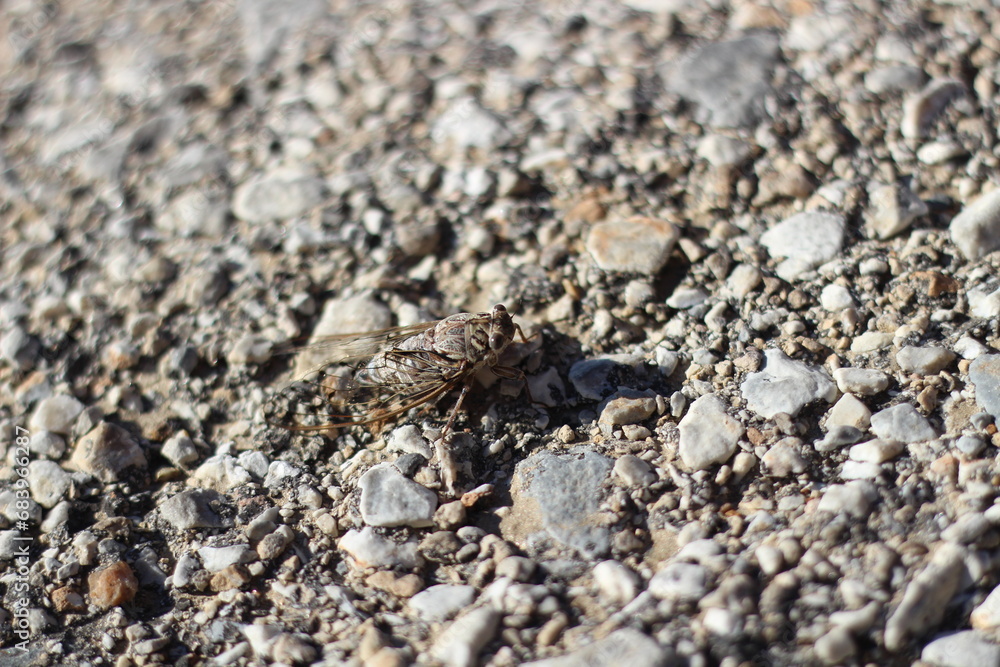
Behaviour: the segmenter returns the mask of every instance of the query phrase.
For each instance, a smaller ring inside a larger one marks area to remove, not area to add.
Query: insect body
[[[332,358],[313,374],[313,379],[292,385],[269,405],[265,415],[268,421],[292,430],[319,431],[342,426],[365,424],[377,427],[412,408],[428,403],[461,386],[461,392],[443,431],[446,435],[453,426],[458,412],[478,371],[486,367],[501,378],[524,379],[522,371],[500,364],[499,357],[518,334],[525,343],[526,338],[503,305],[497,305],[489,312],[456,314],[438,321],[361,334],[335,337],[319,342],[318,346],[331,349]],[[357,414],[346,412],[349,405]]]

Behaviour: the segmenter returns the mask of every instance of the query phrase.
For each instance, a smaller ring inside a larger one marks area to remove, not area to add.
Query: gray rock
[[[904,184],[894,183],[892,184],[875,184],[869,188],[869,199],[871,206],[867,216],[867,223],[871,234],[880,239],[888,239],[908,229],[916,219],[929,213],[929,207]]]
[[[418,545],[415,539],[400,543],[378,534],[370,525],[360,530],[353,529],[347,532],[338,542],[338,547],[349,555],[359,569],[387,569],[391,568],[408,569],[419,567],[424,561],[417,549]]]
[[[29,441],[29,450],[34,454],[42,458],[53,459],[60,459],[66,450],[66,442],[63,437],[50,431],[43,430],[33,432]]]
[[[827,311],[835,313],[855,305],[854,299],[851,295],[850,290],[843,286],[838,284],[831,284],[824,287],[821,292],[820,301],[821,306]]]
[[[974,435],[962,435],[955,443],[955,447],[961,452],[971,458],[977,457],[985,448],[986,444],[981,437]]]
[[[679,236],[677,229],[669,222],[649,218],[633,217],[623,221],[609,221],[596,224],[591,228],[586,241],[586,247],[600,269],[611,272],[637,273],[652,276],[657,274],[666,264]]]
[[[478,654],[495,637],[501,618],[500,612],[489,606],[475,608],[456,619],[438,635],[430,650],[432,658],[448,667],[471,667],[478,664]]]
[[[606,665],[627,665],[631,667],[660,667],[671,663],[673,659],[673,652],[642,632],[631,628],[620,628],[605,637],[563,656],[524,663],[523,667],[602,667]]]
[[[715,167],[732,167],[743,163],[750,157],[752,150],[750,144],[744,141],[731,137],[719,134],[708,134],[699,141],[696,150],[697,154]]]
[[[801,452],[801,440],[791,437],[782,439],[770,447],[761,459],[769,474],[778,477],[785,477],[802,473],[808,469],[808,465]]]
[[[665,566],[650,579],[648,589],[651,594],[660,599],[682,602],[691,602],[699,600],[708,592],[708,584],[709,576],[706,567],[700,564],[676,561]]]
[[[938,373],[946,368],[956,357],[955,353],[940,347],[929,346],[925,347],[905,346],[896,353],[896,360],[902,370],[923,375],[929,375]]]
[[[388,462],[373,467],[364,474],[359,482],[361,492],[360,509],[364,522],[369,525],[386,527],[401,526],[423,527],[431,525],[433,516],[437,506],[437,495],[429,489],[403,476],[397,468]]]
[[[198,553],[205,570],[212,572],[219,572],[232,565],[249,563],[256,560],[256,553],[245,544],[217,547],[206,546],[198,549]]]
[[[902,442],[894,440],[875,439],[852,446],[849,451],[849,458],[854,461],[880,464],[892,460],[902,453],[904,446]]]
[[[921,68],[910,65],[889,65],[876,68],[866,73],[864,79],[865,87],[871,92],[878,95],[900,91],[910,91],[918,89],[924,82],[925,76]]]
[[[429,587],[409,599],[408,606],[418,618],[426,622],[439,622],[447,620],[472,603],[476,596],[476,590],[473,586],[441,584]]]
[[[907,585],[901,602],[891,614],[886,623],[884,638],[886,648],[893,653],[904,648],[909,640],[920,635],[941,622],[951,599],[958,592],[964,570],[965,549],[950,543],[940,543],[934,551],[928,563]]]
[[[636,573],[620,562],[615,560],[607,560],[599,563],[593,567],[592,573],[601,599],[607,603],[619,606],[625,605],[632,601],[638,593],[639,578]]]
[[[680,310],[684,310],[692,308],[705,302],[709,296],[705,290],[698,288],[678,287],[665,302],[667,306]]]
[[[227,355],[227,361],[231,364],[237,365],[258,364],[263,364],[271,359],[274,343],[261,335],[249,334],[239,339]]]
[[[739,421],[727,414],[725,400],[714,394],[706,394],[694,402],[678,426],[680,432],[679,453],[685,465],[693,470],[703,470],[717,463],[723,463],[729,459],[737,449],[737,443],[746,430]]]
[[[771,75],[779,55],[778,42],[772,35],[758,34],[734,40],[709,44],[694,51],[664,77],[672,91],[698,104],[702,120],[715,127],[741,127],[751,125],[763,115],[763,99],[771,92]]]
[[[190,191],[171,200],[164,210],[153,218],[157,228],[172,235],[188,237],[193,236],[203,236],[213,238],[221,237],[225,233],[228,221],[228,205],[221,195],[209,195],[200,191]]]
[[[969,377],[976,390],[976,401],[984,410],[996,418],[1000,418],[1000,354],[985,354],[976,358],[969,367]]]
[[[841,424],[830,424],[828,432],[823,439],[814,443],[814,448],[819,452],[826,452],[841,448],[845,445],[857,443],[861,438],[864,433],[858,427]]]
[[[224,502],[224,497],[216,491],[196,489],[190,489],[181,492],[161,502],[159,506],[160,515],[165,521],[178,530],[186,530],[196,528],[217,528],[222,527],[227,524],[216,514],[211,505]]]
[[[622,482],[626,487],[644,487],[653,483],[657,480],[657,476],[650,464],[634,455],[627,454],[618,458],[615,462],[613,472]]]
[[[323,195],[323,181],[315,177],[293,173],[275,173],[254,177],[237,187],[233,195],[232,209],[235,216],[242,220],[253,223],[265,223],[288,220],[304,214],[321,203]]]
[[[881,371],[874,369],[850,368],[840,368],[833,371],[833,377],[840,392],[864,395],[873,395],[881,392],[888,388],[890,380],[888,375]]]
[[[186,432],[181,431],[170,438],[161,446],[161,455],[176,466],[182,467],[197,460],[199,456],[198,451],[193,441]]]
[[[516,466],[511,488],[514,505],[501,522],[501,534],[533,555],[539,553],[552,543],[572,549],[589,558],[601,556],[607,553],[610,547],[610,530],[596,519],[601,500],[605,493],[602,485],[612,467],[611,460],[585,447],[576,447],[567,452],[558,454],[545,450],[532,455]]]
[[[275,54],[298,29],[308,25],[323,14],[326,5],[320,0],[304,0],[292,7],[282,0],[248,0],[235,5],[243,30],[243,48],[249,61],[256,67],[261,66]]]
[[[817,507],[817,511],[828,512],[838,515],[843,514],[858,519],[862,519],[868,516],[872,506],[879,497],[875,486],[871,481],[863,480],[856,480],[838,485],[831,485],[825,489]]]
[[[620,396],[609,401],[601,412],[599,422],[604,424],[613,425],[634,424],[645,420],[651,416],[656,409],[656,400],[651,397],[634,397]]]
[[[325,337],[374,331],[389,327],[392,323],[392,313],[388,307],[368,295],[359,295],[345,298],[330,299],[325,302],[320,317],[315,326],[310,340],[314,345],[303,350],[296,359],[296,376],[300,378],[320,365],[330,361],[330,351],[319,345]],[[350,354],[350,350],[341,350],[346,354]]]
[[[29,428],[33,431],[49,431],[60,434],[69,434],[76,418],[84,410],[84,405],[74,397],[60,394],[43,399],[36,408],[29,421]]]
[[[886,440],[895,440],[907,443],[923,442],[937,437],[937,433],[925,417],[923,416],[911,404],[900,404],[871,415],[871,430],[880,438]]]
[[[935,667],[1000,667],[1000,645],[990,641],[975,630],[963,630],[939,637],[926,644],[921,653],[921,660]]]
[[[844,239],[845,219],[841,215],[820,211],[808,211],[793,215],[774,226],[761,236],[760,242],[768,251],[771,256],[777,258],[787,258],[778,265],[776,272],[783,279],[791,281],[808,271],[836,257],[841,251]]]
[[[102,421],[75,444],[69,463],[75,469],[89,474],[106,483],[118,481],[124,477],[129,469],[145,471],[147,464],[145,455],[141,447],[135,442],[130,434],[119,426]]]
[[[766,419],[772,418],[779,413],[785,413],[794,417],[805,405],[816,400],[833,401],[837,396],[837,387],[824,370],[791,359],[780,350],[770,349],[765,352],[766,364],[762,371],[748,374],[741,387],[742,394],[747,403],[747,407]]]
[[[627,384],[626,380],[633,374],[633,369],[642,363],[642,358],[636,355],[609,355],[602,357],[578,361],[571,366],[568,377],[576,392],[586,399],[599,401],[616,392],[623,383]]]
[[[979,197],[959,213],[950,223],[949,230],[952,241],[967,259],[973,260],[978,259],[1000,248],[1000,187]]]
[[[0,339],[0,358],[7,360],[12,366],[19,370],[27,370],[35,364],[40,346],[38,340],[33,336],[29,334],[20,326],[14,324]]]
[[[485,109],[473,97],[461,97],[455,99],[434,123],[430,134],[437,145],[449,145],[459,151],[470,148],[475,148],[487,151],[496,149],[510,140],[512,135],[499,118]]]
[[[904,102],[903,111],[900,127],[903,137],[910,139],[917,139],[926,136],[929,129],[934,120],[946,107],[952,101],[966,94],[966,89],[962,81],[944,78],[931,80],[922,90],[909,96]]]

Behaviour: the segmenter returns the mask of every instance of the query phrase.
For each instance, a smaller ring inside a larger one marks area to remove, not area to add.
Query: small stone
[[[974,544],[988,531],[992,528],[992,524],[983,512],[969,512],[959,517],[956,521],[946,528],[941,534],[943,540],[960,544]]]
[[[921,200],[904,184],[895,183],[889,185],[877,184],[868,191],[871,208],[868,214],[868,226],[873,235],[879,239],[888,239],[908,229],[916,219],[929,213],[929,207]]]
[[[639,578],[634,572],[620,562],[613,560],[606,560],[595,565],[593,569],[593,575],[600,597],[604,602],[619,606],[624,606],[633,600],[638,593]]]
[[[761,372],[748,374],[741,386],[742,394],[747,403],[747,407],[766,419],[770,419],[779,413],[785,413],[793,417],[808,403],[818,400],[833,401],[837,395],[837,387],[824,370],[791,359],[780,350],[770,349],[765,352],[767,363]]]
[[[762,572],[767,576],[773,576],[782,570],[784,566],[784,558],[780,549],[775,546],[763,544],[758,547],[754,553]]]
[[[338,542],[338,548],[346,552],[358,568],[365,569],[369,568],[384,569],[392,568],[409,569],[420,566],[424,559],[419,555],[416,542],[411,540],[403,543],[399,543],[375,533],[373,527],[367,526],[360,531],[353,529],[347,532]]]
[[[473,586],[441,584],[429,587],[408,599],[408,606],[418,618],[426,622],[439,622],[449,619],[467,606],[471,605],[476,596],[476,590]]]
[[[897,440],[906,443],[913,443],[931,440],[937,437],[937,433],[924,416],[920,415],[912,405],[903,403],[883,410],[871,416],[871,430],[880,438],[884,440]]]
[[[627,665],[633,667],[651,667],[674,664],[672,652],[647,635],[632,628],[625,627],[616,630],[604,637],[574,650],[565,656],[522,663],[522,667],[584,667],[610,665]],[[632,4],[638,0],[630,0]]]
[[[245,544],[220,547],[203,547],[197,550],[205,570],[212,573],[219,572],[234,564],[245,564],[253,561],[256,557],[253,551]]]
[[[444,147],[451,146],[453,151],[473,148],[485,151],[491,151],[501,146],[511,139],[511,134],[497,117],[485,109],[472,97],[462,96],[454,99],[434,123],[431,132],[434,144]]]
[[[86,604],[82,595],[70,586],[65,586],[53,590],[50,597],[55,611],[62,613],[78,613],[86,610]]]
[[[930,375],[938,373],[946,368],[956,357],[955,353],[939,347],[923,347],[905,346],[896,353],[896,360],[902,370],[923,375]]]
[[[153,223],[159,229],[170,234],[183,237],[200,236],[215,238],[221,237],[227,229],[229,208],[226,201],[220,196],[207,194],[199,189],[183,193],[172,199],[161,213],[153,216]]]
[[[161,448],[161,455],[174,465],[182,468],[198,459],[199,455],[198,451],[193,441],[189,436],[186,431],[180,431],[166,441]]]
[[[232,564],[211,576],[209,582],[209,586],[212,591],[217,592],[240,589],[252,580],[252,575],[246,566],[241,564]]]
[[[801,473],[808,469],[808,465],[801,453],[801,441],[797,438],[784,438],[770,447],[760,460],[772,476],[785,477]]]
[[[220,502],[224,499],[219,493],[210,490],[190,489],[181,492],[163,501],[158,508],[163,520],[178,530],[186,530],[196,528],[218,528],[226,525],[212,508],[211,504]]]
[[[881,371],[873,369],[851,368],[840,368],[833,371],[833,376],[839,390],[844,393],[867,395],[878,394],[888,388],[890,380],[889,376]]]
[[[887,440],[877,439],[854,445],[849,449],[849,458],[855,461],[875,463],[880,464],[892,460],[901,454],[904,448],[903,443],[895,440]]]
[[[836,424],[828,424],[829,430],[823,439],[814,443],[814,448],[819,452],[826,452],[838,449],[848,444],[853,444],[857,442],[861,439],[863,433],[858,427]]]
[[[1000,188],[981,196],[961,211],[951,222],[949,228],[952,241],[967,259],[976,260],[1000,248]]]
[[[743,163],[751,156],[751,147],[747,142],[721,134],[706,134],[698,143],[696,150],[697,155],[710,163],[713,167],[733,167]]]
[[[853,353],[863,354],[880,350],[890,346],[894,338],[893,334],[876,331],[867,331],[853,338],[850,349]]]
[[[294,633],[280,633],[274,642],[271,653],[275,664],[288,665],[311,664],[316,660],[318,653],[316,648],[304,637]]]
[[[846,308],[852,307],[856,304],[850,292],[847,288],[837,284],[831,284],[824,287],[821,292],[820,301],[821,306],[826,310],[830,312],[838,312]]]
[[[227,356],[227,361],[234,365],[263,364],[270,360],[274,346],[272,342],[260,335],[252,334],[241,337],[235,344]]]
[[[975,629],[987,632],[993,632],[1000,629],[1000,586],[996,586],[992,591],[971,613],[970,620],[971,626]]]
[[[55,395],[44,399],[38,404],[29,421],[29,428],[33,431],[48,431],[65,435],[70,433],[74,422],[79,414],[83,411],[84,405],[74,397],[66,395]]]
[[[132,438],[130,434],[119,426],[102,421],[93,429],[81,438],[76,444],[69,462],[73,468],[92,475],[103,482],[110,483],[121,480],[129,469],[145,471],[147,463],[143,450]]]
[[[599,421],[605,424],[617,425],[638,423],[650,417],[656,409],[656,402],[654,398],[648,397],[632,398],[621,397],[610,400],[601,413]]]
[[[587,237],[586,246],[599,268],[605,271],[616,272],[637,273],[652,276],[657,274],[664,267],[679,236],[677,229],[670,222],[640,217],[634,217],[623,221],[613,221],[598,223],[592,227]]]
[[[903,649],[913,637],[917,637],[940,623],[948,607],[949,602],[958,590],[965,570],[964,565],[965,549],[945,541],[936,547],[927,564],[907,585],[901,601],[889,617],[886,623],[884,638],[886,649],[892,652],[897,652]]]
[[[864,79],[865,87],[871,92],[877,95],[881,95],[898,91],[910,91],[919,88],[925,80],[925,75],[921,68],[910,65],[890,65],[876,68],[866,73]]]
[[[975,359],[969,367],[969,378],[976,391],[976,402],[987,412],[996,418],[1000,418],[1000,354],[984,354]]]
[[[627,487],[645,487],[655,482],[657,477],[650,464],[634,455],[626,454],[616,460],[613,470],[613,472],[622,482]]]
[[[447,667],[462,667],[478,664],[478,654],[494,637],[498,629],[501,616],[500,612],[489,606],[475,608],[458,617],[438,635],[430,650],[433,659],[442,663]]]
[[[705,470],[714,464],[726,462],[737,449],[737,444],[745,431],[742,424],[726,412],[726,403],[722,398],[714,394],[706,394],[695,401],[678,425],[680,433],[679,453],[685,465],[692,470]]]
[[[634,355],[610,355],[605,357],[581,360],[572,365],[568,377],[575,390],[584,398],[595,401],[599,401],[618,391],[621,376],[627,376],[636,365],[642,363],[642,358]]]
[[[985,449],[986,445],[982,438],[974,435],[962,435],[955,443],[955,447],[969,458],[975,458]]]
[[[124,604],[132,600],[137,592],[139,587],[138,582],[131,568],[125,562],[119,561],[111,565],[92,572],[88,577],[88,585],[91,603],[104,610]]]
[[[967,297],[971,314],[975,317],[986,319],[994,318],[1000,315],[1000,288],[990,293],[980,288],[975,288],[967,292]],[[985,347],[981,353],[986,352]]]
[[[28,370],[35,365],[40,345],[37,339],[26,332],[21,326],[13,325],[0,339],[0,358],[5,359],[15,368],[19,370]]]
[[[966,94],[965,86],[960,81],[952,79],[933,79],[922,90],[910,96],[904,101],[903,110],[903,115],[900,125],[902,136],[908,139],[917,139],[925,136],[934,120],[951,101]]]
[[[507,556],[500,561],[496,567],[495,573],[497,577],[505,577],[518,582],[526,582],[530,581],[536,569],[536,563],[528,558],[517,556]]]
[[[990,641],[975,630],[964,630],[944,635],[933,640],[925,645],[921,653],[921,661],[935,667],[952,667],[995,666],[1000,665],[1000,645]]]
[[[664,567],[650,579],[648,589],[651,594],[660,599],[671,600],[682,602],[699,600],[707,593],[708,575],[706,568],[700,564],[684,562],[673,562]]]
[[[871,412],[864,403],[851,394],[844,394],[828,413],[826,425],[831,429],[836,426],[849,426],[863,431],[868,429],[870,425]]]
[[[527,376],[528,389],[534,402],[547,407],[555,407],[565,404],[566,388],[561,376],[556,368],[550,367],[540,373]]]
[[[317,343],[328,337],[347,334],[355,334],[385,329],[392,324],[392,314],[387,306],[367,295],[360,295],[353,297],[330,299],[324,303],[321,315],[314,328],[310,341]],[[311,348],[307,347],[297,356],[295,370],[296,377],[303,377],[311,371],[327,362],[329,351],[321,348]]]
[[[759,268],[751,264],[741,263],[734,268],[726,282],[726,289],[734,296],[741,299],[746,297],[759,285],[763,278],[763,275]]]
[[[418,454],[429,460],[433,455],[433,449],[423,436],[419,428],[412,424],[408,424],[393,430],[387,439],[387,448],[391,451],[395,451]]]
[[[50,431],[36,431],[31,434],[29,444],[29,449],[32,453],[41,458],[53,459],[60,459],[66,451],[66,442],[64,438],[57,434]]]
[[[51,509],[61,500],[71,486],[71,476],[66,472],[55,462],[46,460],[29,461],[27,481],[33,499],[46,509]]]
[[[843,664],[856,653],[857,647],[853,638],[848,630],[842,627],[834,627],[816,641],[814,648],[817,657],[825,664],[832,665]]]
[[[323,182],[320,178],[288,172],[255,176],[238,186],[233,194],[232,211],[236,218],[253,223],[265,223],[288,220],[304,214],[321,203],[323,194]]]
[[[708,299],[709,295],[705,290],[699,288],[689,287],[677,287],[671,295],[666,301],[666,305],[677,310],[685,310],[690,309],[703,303]]]
[[[818,211],[811,211],[796,214],[777,224],[762,235],[759,241],[774,258],[787,258],[778,265],[776,272],[783,280],[792,281],[808,271],[836,257],[842,249],[846,222],[842,215]]]
[[[831,485],[825,489],[817,507],[817,511],[828,512],[838,515],[844,514],[859,519],[867,518],[873,504],[878,498],[877,490],[872,482],[864,480],[856,480],[845,484]]]
[[[373,467],[363,475],[359,483],[361,491],[360,510],[364,521],[367,525],[388,527],[399,526],[426,527],[433,524],[433,518],[437,503],[437,495],[429,489],[405,477],[392,464],[386,463]]]

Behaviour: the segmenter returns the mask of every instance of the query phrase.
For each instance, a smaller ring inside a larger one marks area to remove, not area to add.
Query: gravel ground
[[[997,186],[1000,25],[991,2],[690,2],[675,0],[437,3],[249,0],[189,3],[11,0],[0,23],[0,234],[0,662],[4,665],[616,665],[1000,665],[1000,433],[1000,190]],[[268,425],[263,413],[310,364],[317,351],[288,352],[309,338],[412,324],[504,303],[531,338],[513,343],[505,360],[527,373],[527,384],[483,375],[445,448],[439,439],[455,395],[375,429],[354,426],[310,436]]]

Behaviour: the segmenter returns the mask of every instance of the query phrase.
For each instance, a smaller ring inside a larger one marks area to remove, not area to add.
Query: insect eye
[[[494,350],[498,350],[503,347],[504,339],[502,335],[497,333],[495,333],[490,336],[489,342],[490,348]]]

